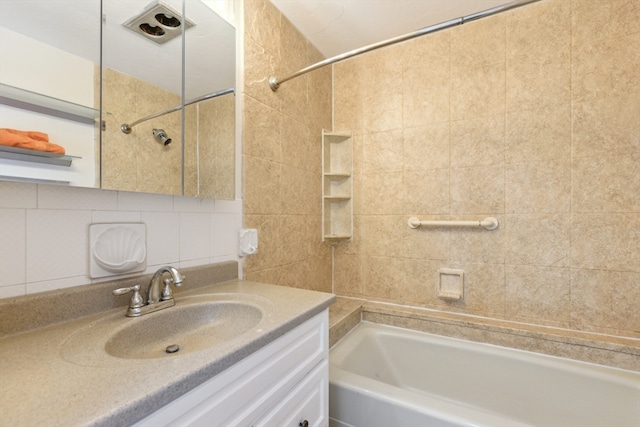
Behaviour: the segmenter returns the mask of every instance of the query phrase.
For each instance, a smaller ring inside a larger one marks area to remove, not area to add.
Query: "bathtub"
[[[330,427],[349,427],[508,426],[640,427],[640,373],[556,357],[435,335],[384,325],[362,322],[330,350],[330,383],[329,387]]]

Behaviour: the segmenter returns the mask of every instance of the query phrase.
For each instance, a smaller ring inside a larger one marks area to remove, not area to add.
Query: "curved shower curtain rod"
[[[220,96],[225,95],[230,93],[234,93],[234,88],[226,89],[201,96],[188,101],[183,104],[178,105],[162,111],[137,120],[129,124],[126,123],[122,124],[120,128],[123,133],[128,134],[132,133],[132,128],[137,125],[148,120],[162,116],[166,114],[180,110],[183,106],[187,106]]]
[[[417,31],[376,43],[341,54],[324,60],[302,69],[288,76],[281,78],[275,76],[271,76],[268,81],[272,91],[276,92],[279,87],[282,83],[310,72],[322,67],[380,48],[452,27],[500,13],[505,11],[526,5],[541,0],[516,0],[516,1],[500,6],[466,16],[447,21],[424,28]]]

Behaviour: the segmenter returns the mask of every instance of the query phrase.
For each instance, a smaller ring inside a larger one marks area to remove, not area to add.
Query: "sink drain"
[[[165,352],[170,354],[178,352],[180,348],[179,346],[180,345],[174,344],[166,347]]]

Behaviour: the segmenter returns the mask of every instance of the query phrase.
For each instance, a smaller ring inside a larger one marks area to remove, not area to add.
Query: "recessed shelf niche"
[[[351,132],[331,132],[322,130],[323,150],[322,167],[323,175],[322,190],[323,206],[322,237],[323,241],[332,244],[350,240],[353,233],[353,202],[352,198],[353,188],[353,180],[352,176],[353,166],[353,145]]]

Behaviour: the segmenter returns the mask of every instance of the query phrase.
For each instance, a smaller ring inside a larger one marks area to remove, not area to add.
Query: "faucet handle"
[[[130,292],[134,292],[132,296],[129,303],[129,308],[132,309],[139,308],[144,306],[144,301],[140,293],[140,284],[135,285],[130,287],[119,288],[112,291],[114,295],[121,295],[126,294]]]
[[[161,301],[165,301],[173,299],[172,290],[171,292],[170,284],[174,281],[170,278],[165,278],[163,281],[164,285],[161,296]]]

